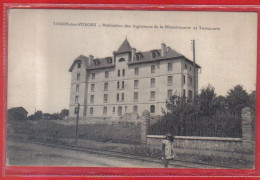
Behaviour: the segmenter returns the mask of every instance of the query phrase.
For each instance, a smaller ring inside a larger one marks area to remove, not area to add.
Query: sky
[[[140,51],[146,51],[160,48],[162,42],[192,60],[191,39],[196,41],[196,62],[202,67],[199,77],[199,90],[209,84],[214,85],[217,95],[226,95],[228,90],[238,84],[242,84],[248,93],[256,89],[257,14],[245,12],[200,12],[178,11],[138,11],[104,10],[75,10],[13,9],[9,11],[8,36],[8,108],[22,106],[31,114],[38,110],[48,113],[60,112],[64,108],[68,109],[69,105],[71,75],[69,69],[74,60],[80,55],[92,55],[99,58],[112,56],[112,52],[117,50],[127,36],[130,45]],[[190,29],[166,29],[167,25],[171,26],[190,27]],[[152,26],[154,28],[137,28],[132,25]],[[121,25],[124,27],[107,27],[102,24]],[[61,22],[70,23],[70,25],[56,25]]]

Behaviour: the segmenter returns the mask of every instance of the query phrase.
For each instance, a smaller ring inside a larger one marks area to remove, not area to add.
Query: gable
[[[82,64],[85,68],[86,69],[88,65],[88,57],[86,57],[82,55],[81,55],[75,59],[69,70],[69,72],[73,72],[72,71],[75,65],[79,62],[83,63]]]

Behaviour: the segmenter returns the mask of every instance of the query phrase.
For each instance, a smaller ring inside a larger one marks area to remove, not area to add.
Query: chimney
[[[133,62],[135,59],[136,49],[134,48],[132,48],[132,52],[131,61]]]
[[[113,63],[116,64],[116,51],[113,51]]]
[[[166,47],[165,43],[162,43],[161,46],[161,56],[165,56],[167,48]]]
[[[168,45],[167,50],[168,53],[170,49],[171,49]]]
[[[93,62],[94,56],[93,55],[89,55],[89,64],[90,66]]]

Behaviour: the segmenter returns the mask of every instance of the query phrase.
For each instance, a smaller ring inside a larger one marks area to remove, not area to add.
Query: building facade
[[[136,49],[131,47],[127,39],[120,45],[118,50],[113,52],[113,56],[104,58],[95,58],[91,55],[88,57],[82,55],[75,59],[69,70],[71,73],[71,81],[69,117],[76,117],[75,108],[80,104],[79,117],[118,117],[122,116],[126,113],[135,113],[140,115],[145,110],[150,111],[151,115],[161,115],[167,99],[174,94],[191,98],[197,93],[198,81],[198,70],[200,66],[194,63],[183,55],[179,53],[162,43],[160,49],[156,49],[144,52],[136,51]]]

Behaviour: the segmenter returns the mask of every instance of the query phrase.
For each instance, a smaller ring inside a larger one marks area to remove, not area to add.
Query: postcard
[[[255,169],[256,76],[257,52],[257,12],[181,11],[113,10],[69,9],[23,9],[15,8],[8,11],[8,47],[7,126],[6,165],[32,167],[42,166],[53,167],[107,167],[175,169]]]

